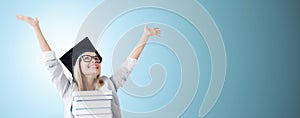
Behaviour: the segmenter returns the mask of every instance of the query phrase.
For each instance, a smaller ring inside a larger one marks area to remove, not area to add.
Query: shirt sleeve
[[[45,51],[47,52],[43,52],[43,60],[48,71],[50,75],[51,82],[55,85],[61,97],[64,97],[67,91],[70,86],[71,82],[71,78],[70,81],[65,75],[63,71],[63,69],[60,63],[59,62],[56,58],[55,53],[54,51]]]
[[[137,64],[137,60],[132,58],[128,58],[113,74],[111,78],[110,78],[114,85],[116,90],[120,87],[122,87],[125,83],[127,80],[127,79],[135,66]]]

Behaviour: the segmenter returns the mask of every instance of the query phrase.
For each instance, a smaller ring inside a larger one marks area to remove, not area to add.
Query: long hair
[[[73,68],[73,71],[75,82],[77,86],[79,91],[81,91],[85,90],[86,87],[85,87],[83,78],[84,76],[82,72],[82,70],[80,64],[81,60],[81,56],[80,55],[77,59],[75,64]],[[95,90],[99,89],[100,87],[104,85],[104,81],[101,79],[100,74],[96,76],[94,80],[94,86]]]

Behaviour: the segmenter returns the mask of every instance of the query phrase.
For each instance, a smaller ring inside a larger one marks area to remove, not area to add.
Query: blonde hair
[[[77,86],[79,91],[81,91],[85,90],[86,87],[84,86],[83,81],[84,81],[82,75],[83,77],[83,75],[80,64],[81,60],[80,56],[81,57],[80,55],[77,59],[75,64],[73,68],[73,71],[75,82]],[[101,79],[100,75],[97,75],[94,81],[94,86],[95,90],[99,89],[100,87],[104,85],[104,81]]]

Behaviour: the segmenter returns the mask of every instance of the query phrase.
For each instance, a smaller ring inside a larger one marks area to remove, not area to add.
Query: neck
[[[87,90],[95,90],[94,85],[94,77],[86,77],[84,80],[84,89]]]

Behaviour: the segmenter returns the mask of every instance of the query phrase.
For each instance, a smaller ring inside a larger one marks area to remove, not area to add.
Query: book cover
[[[96,101],[92,100],[87,100],[89,101],[73,101],[73,108],[77,109],[80,108],[110,108],[111,106],[111,100],[94,100]]]
[[[74,91],[72,94],[73,97],[80,96],[112,96],[112,91],[100,91],[96,90],[98,91]]]
[[[73,115],[89,115],[104,114],[112,114],[112,112],[110,108],[87,108],[85,109],[73,109],[72,112]]]
[[[111,100],[112,98],[112,96],[108,96],[104,95],[106,96],[99,95],[95,95],[93,96],[76,96],[72,99],[75,101],[79,101],[90,100]]]
[[[93,115],[89,114],[87,115],[75,115],[74,118],[112,118],[112,114],[91,114]]]

